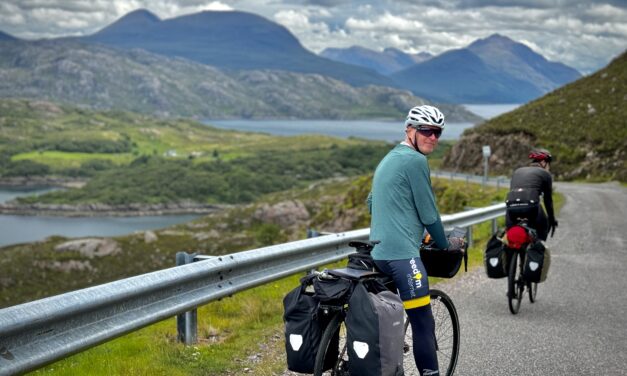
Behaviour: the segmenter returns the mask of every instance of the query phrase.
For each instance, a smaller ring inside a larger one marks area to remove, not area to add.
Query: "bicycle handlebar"
[[[468,248],[468,244],[467,240],[466,235],[467,234],[465,229],[458,227],[456,227],[447,234],[447,240],[451,238],[459,238],[463,239],[464,243],[463,248],[459,249],[442,249],[435,246],[435,242],[431,239],[425,243],[425,239],[429,239],[426,236],[423,240],[423,242],[420,248],[428,251],[440,251],[458,253],[456,252],[461,252],[465,253]]]

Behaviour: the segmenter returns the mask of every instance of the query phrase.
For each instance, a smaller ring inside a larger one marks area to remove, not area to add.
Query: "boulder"
[[[253,218],[262,222],[271,223],[275,224],[281,227],[289,227],[293,225],[305,222],[310,219],[310,215],[304,204],[298,200],[290,200],[277,203],[272,205],[264,204],[257,208],[253,215]]]
[[[144,242],[148,244],[157,241],[158,239],[157,235],[152,231],[145,231],[144,234]]]
[[[58,244],[54,249],[59,252],[68,251],[78,251],[83,256],[89,258],[109,256],[122,252],[117,242],[111,239],[105,238],[100,239],[98,238],[85,238],[83,239],[74,240]]]

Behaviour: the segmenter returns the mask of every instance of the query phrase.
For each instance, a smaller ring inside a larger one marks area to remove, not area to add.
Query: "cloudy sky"
[[[90,34],[106,26],[130,11],[140,8],[147,9],[164,19],[205,10],[236,10],[256,13],[285,26],[310,50],[317,53],[327,47],[346,47],[358,45],[376,50],[393,47],[412,53],[426,51],[436,55],[450,49],[464,47],[476,39],[499,33],[527,45],[550,60],[562,62],[584,73],[590,73],[606,65],[611,59],[627,49],[627,0],[374,0],[223,0],[215,1],[193,0],[1,0],[0,5],[0,30],[21,38],[31,39]]]

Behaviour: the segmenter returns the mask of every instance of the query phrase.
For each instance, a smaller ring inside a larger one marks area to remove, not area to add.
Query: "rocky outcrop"
[[[527,134],[523,133],[500,135],[484,133],[472,132],[464,135],[459,142],[455,144],[449,152],[443,159],[442,166],[443,170],[468,173],[479,175],[483,175],[484,171],[484,166],[482,150],[483,146],[489,145],[491,150],[491,155],[488,160],[489,173],[493,175],[504,175],[509,176],[514,169],[527,163],[527,156],[529,152],[534,146],[535,139]]]
[[[484,165],[482,151],[483,145],[490,145],[491,155],[488,161],[489,174],[510,176],[515,169],[528,164],[528,152],[538,146],[535,138],[525,133],[498,134],[483,132],[470,132],[464,134],[460,141],[453,146],[443,159],[441,168],[448,171],[461,172],[479,175],[483,175]],[[592,179],[593,177],[606,176],[621,181],[627,180],[627,169],[625,169],[625,161],[627,157],[627,151],[623,149],[618,149],[604,155],[595,150],[593,145],[580,144],[572,146],[569,153],[586,156],[574,166],[570,166],[565,163],[552,163],[551,172],[555,180]],[[559,161],[560,155],[554,157]],[[563,160],[569,156],[561,156]]]
[[[73,251],[79,252],[83,257],[90,258],[101,257],[113,255],[120,253],[121,249],[115,240],[107,238],[86,238],[82,239],[74,240],[62,243],[54,247],[54,250],[58,252]]]
[[[253,215],[253,218],[262,222],[271,223],[275,224],[281,227],[288,227],[306,222],[310,219],[310,215],[304,204],[298,200],[291,200],[277,203],[272,205],[264,204],[257,208]]]

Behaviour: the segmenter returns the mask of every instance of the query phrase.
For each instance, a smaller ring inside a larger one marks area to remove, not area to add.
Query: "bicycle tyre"
[[[529,299],[531,303],[534,303],[536,300],[538,285],[536,282],[529,282],[527,285],[527,286],[529,290]]]
[[[346,341],[347,330],[346,332],[345,318],[343,312],[337,312],[331,319],[323,332],[314,363],[314,376],[349,376],[348,371]],[[335,341],[334,338],[337,334],[339,337],[339,356],[331,367],[325,361],[330,348]]]
[[[431,306],[435,323],[435,329],[437,356],[441,375],[445,376],[449,376],[453,375],[458,361],[460,342],[460,330],[459,321],[456,309],[450,297],[442,291],[435,289],[430,289],[431,301]],[[403,366],[405,370],[405,374],[419,374],[415,362],[413,354],[413,345],[411,327],[408,320],[405,324],[405,340]]]
[[[522,299],[522,274],[520,269],[517,264],[518,258],[519,258],[518,254],[514,254],[510,261],[508,277],[508,301],[509,309],[512,314],[517,314],[520,308],[521,303]],[[521,256],[521,268],[523,264],[522,256]]]

